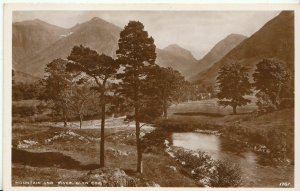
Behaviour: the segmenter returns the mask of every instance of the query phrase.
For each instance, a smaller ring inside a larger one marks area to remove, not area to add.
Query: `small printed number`
[[[290,186],[290,182],[281,182],[279,185],[279,186],[284,187],[289,187]]]

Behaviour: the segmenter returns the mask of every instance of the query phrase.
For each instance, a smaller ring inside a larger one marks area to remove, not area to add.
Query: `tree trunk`
[[[280,100],[281,86],[279,86],[278,91],[276,94],[275,101],[276,110],[278,110],[280,106],[280,102],[282,102]]]
[[[167,119],[168,118],[167,113],[167,102],[165,99],[163,102],[163,114],[165,119]]]
[[[80,130],[82,127],[82,122],[83,118],[82,114],[79,114],[80,120]]]
[[[64,127],[67,127],[67,121],[68,121],[66,112],[65,111],[63,112],[64,118]]]
[[[104,147],[104,136],[105,120],[105,106],[104,93],[102,93],[101,98],[101,132],[100,149],[100,167],[104,167],[105,152]]]
[[[140,137],[140,127],[139,116],[138,118],[139,114],[139,109],[137,105],[135,108],[135,113],[136,129],[136,136],[137,152],[137,171],[138,173],[142,173],[143,169],[142,171],[142,153]]]
[[[238,107],[235,105],[233,107],[233,113],[234,115],[237,114],[236,108]]]

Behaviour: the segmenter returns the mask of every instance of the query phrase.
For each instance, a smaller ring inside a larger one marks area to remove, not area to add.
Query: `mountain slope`
[[[19,63],[19,67],[15,67],[16,69],[26,73],[32,74],[33,76],[42,77],[44,72],[44,68],[46,64],[50,62],[56,58],[66,58],[70,53],[73,46],[82,44],[96,50],[100,53],[104,53],[111,56],[114,56],[118,45],[119,32],[122,30],[118,27],[99,18],[94,18],[89,21],[78,25],[74,28],[69,29],[68,34],[63,36],[57,40],[44,49],[31,56],[25,58],[22,63]]]
[[[49,24],[45,22],[38,19],[27,21],[13,23],[12,28],[12,37],[13,55],[13,59],[14,65],[18,65],[18,63],[23,61],[23,58],[34,54],[40,50],[45,48],[60,38],[64,34],[68,32],[68,30],[64,28]]]
[[[200,73],[205,70],[211,67],[211,66],[222,58],[230,51],[248,37],[238,34],[231,34],[216,44],[202,59],[198,61],[194,69],[193,68],[193,73]],[[199,78],[197,74],[190,79],[190,81],[193,81]]]
[[[249,38],[245,40],[237,46],[218,62],[216,63],[210,68],[200,73],[198,76],[197,83],[205,85],[214,85],[217,74],[219,69],[223,66],[232,62],[237,61],[241,64],[251,69],[250,71],[253,72],[257,63],[264,58],[276,58],[285,61],[287,65],[292,72],[294,71],[294,13],[291,11],[283,11],[277,16],[268,22],[259,30],[255,33]]]
[[[183,48],[178,45],[173,44],[163,49],[156,49],[157,56],[156,63],[161,66],[164,67],[171,67],[174,69],[178,70],[182,74],[187,77],[189,77],[189,72],[191,68],[195,65],[197,61],[193,56],[190,51],[187,50]]]
[[[96,17],[84,23],[75,25],[75,26],[69,29],[63,30],[63,33],[55,33],[54,37],[48,35],[49,39],[44,40],[48,43],[35,44],[36,48],[33,48],[31,54],[23,53],[26,55],[19,61],[13,60],[13,67],[16,71],[20,71],[38,77],[43,77],[45,65],[56,58],[66,58],[70,53],[73,46],[81,44],[97,51],[97,52],[106,54],[115,58],[115,53],[118,47],[118,41],[121,28]],[[197,61],[189,51],[177,45],[173,44],[163,49],[156,49],[157,54],[157,58],[156,62],[161,66],[168,67],[172,67],[178,70],[184,75],[188,75],[188,71]],[[20,32],[28,38],[35,38],[30,34],[32,33]],[[21,44],[21,38],[14,38],[15,42]],[[13,46],[13,50],[17,55],[18,50],[17,46]],[[19,30],[14,30],[15,36],[18,36]],[[26,21],[21,23],[22,25],[31,24]]]

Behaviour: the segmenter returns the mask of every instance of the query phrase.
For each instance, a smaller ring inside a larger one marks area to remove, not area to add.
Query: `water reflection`
[[[181,147],[192,150],[198,150],[203,151],[210,155],[213,159],[218,160],[225,160],[229,161],[234,164],[238,164],[240,166],[244,182],[244,186],[278,186],[280,181],[293,181],[293,167],[281,167],[271,166],[274,164],[268,164],[269,166],[260,163],[260,157],[253,152],[244,151],[242,146],[233,142],[229,140],[215,135],[192,132],[186,132],[184,133],[173,133],[172,138],[173,146]]]
[[[213,135],[197,133],[190,132],[188,133],[173,133],[172,137],[174,146],[180,147],[192,150],[199,150],[207,152],[210,155],[215,159],[220,159],[219,152],[220,154],[220,140],[217,136]]]

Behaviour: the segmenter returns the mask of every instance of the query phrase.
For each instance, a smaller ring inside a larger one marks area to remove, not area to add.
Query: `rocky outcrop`
[[[89,182],[90,186],[94,186],[111,187],[136,187],[136,180],[133,178],[127,175],[123,170],[116,168],[100,168],[102,169],[98,169],[91,171],[83,178],[85,182]]]

